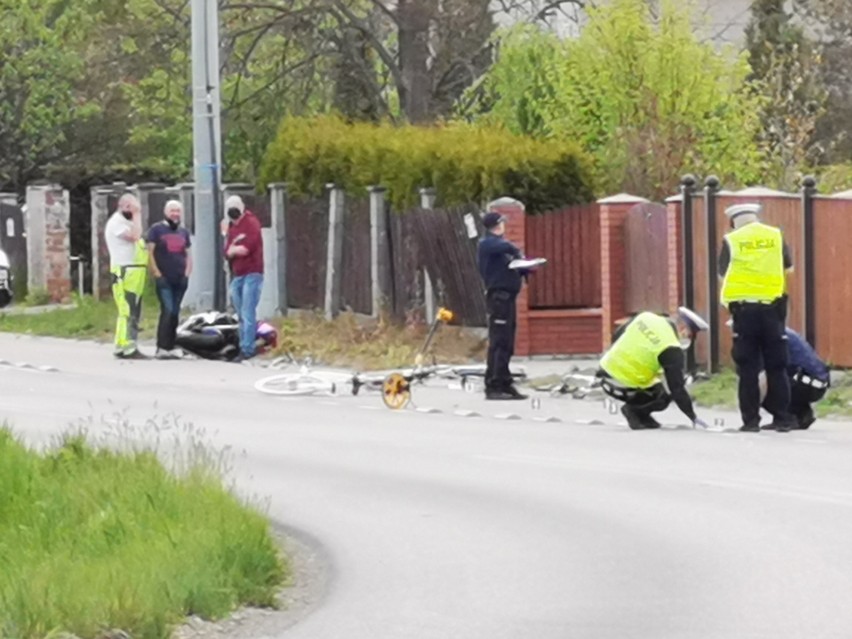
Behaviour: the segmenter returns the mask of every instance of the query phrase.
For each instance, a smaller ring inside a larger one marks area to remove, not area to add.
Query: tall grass
[[[276,548],[265,516],[227,490],[213,456],[183,456],[183,469],[168,470],[152,447],[125,448],[98,444],[80,434],[68,435],[44,452],[29,449],[3,426],[0,435],[0,637],[32,639],[63,631],[88,639],[110,628],[122,629],[137,639],[165,639],[174,625],[189,614],[218,619],[240,604],[274,606],[276,589],[289,575],[289,566]]]

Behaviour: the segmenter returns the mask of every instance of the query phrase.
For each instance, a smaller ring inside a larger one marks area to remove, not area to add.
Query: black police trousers
[[[624,388],[610,382],[607,375],[599,373],[597,377],[602,377],[601,389],[612,398],[623,402],[632,408],[635,415],[641,420],[649,419],[653,413],[665,410],[671,404],[671,397],[663,384],[659,383],[645,389]]]
[[[516,300],[517,294],[502,290],[491,290],[487,293],[488,329],[488,337],[489,341],[485,379],[486,391],[496,392],[505,391],[513,386],[513,380],[510,370],[510,361],[514,353],[516,325]]]
[[[818,389],[795,380],[791,380],[791,396],[789,407],[789,412],[798,424],[798,428],[807,428],[806,424],[813,421],[814,413],[811,405],[819,401],[825,396],[827,389],[825,388]],[[764,401],[764,408],[768,409]]]
[[[736,365],[739,379],[738,394],[740,410],[744,425],[760,425],[760,397],[759,376],[761,369],[765,369],[768,390],[763,406],[773,415],[775,422],[792,423],[789,412],[790,398],[790,382],[787,372],[788,352],[785,331],[787,298],[782,298],[771,304],[749,303],[730,303],[730,309],[733,320],[733,339],[732,358]]]

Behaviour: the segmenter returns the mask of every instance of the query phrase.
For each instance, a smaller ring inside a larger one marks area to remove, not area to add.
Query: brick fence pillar
[[[70,238],[69,234],[70,212],[69,192],[56,184],[27,186],[26,199],[28,274],[28,287],[30,292],[41,289],[47,291],[51,301],[56,303],[66,301],[70,298],[71,285],[70,274]]]
[[[526,222],[524,204],[512,198],[502,197],[490,203],[487,210],[496,212],[502,215],[507,219],[505,237],[519,248],[523,254],[525,250]],[[517,325],[515,347],[515,355],[522,356],[528,356],[531,348],[530,339],[529,308],[527,287],[524,285],[517,299]]]
[[[649,201],[626,193],[598,200],[600,207],[601,242],[602,322],[602,350],[606,350],[610,345],[615,322],[626,315],[625,291],[626,275],[624,227],[627,214],[635,205]]]
[[[668,301],[667,307],[670,314],[674,314],[682,302],[683,269],[682,210],[682,195],[677,195],[666,200],[667,214],[667,227]]]

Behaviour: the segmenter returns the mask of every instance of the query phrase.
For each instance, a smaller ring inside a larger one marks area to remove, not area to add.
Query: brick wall
[[[625,294],[625,258],[624,225],[627,214],[632,207],[648,200],[627,194],[621,194],[599,200],[601,225],[601,264],[602,286],[602,337],[600,351],[606,350],[610,345],[613,330],[616,322],[626,315]]]
[[[683,253],[681,200],[677,198],[672,198],[667,201],[668,261],[669,276],[668,311],[673,314],[682,303],[683,279]]]
[[[602,340],[601,309],[562,309],[558,310],[529,310],[530,342],[530,355],[568,354],[581,355],[594,355],[599,353]]]
[[[46,290],[52,302],[62,302],[70,299],[70,240],[69,231],[70,205],[68,192],[57,185],[28,186],[26,195],[27,215],[28,284],[30,292],[40,289]]]

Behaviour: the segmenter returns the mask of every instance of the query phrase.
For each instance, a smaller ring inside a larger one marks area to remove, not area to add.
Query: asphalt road
[[[850,638],[852,628],[852,429],[841,423],[820,422],[808,432],[745,434],[668,428],[655,432],[630,432],[597,403],[545,398],[539,411],[524,403],[488,403],[473,395],[444,388],[418,388],[415,400],[442,413],[388,412],[376,396],[290,399],[258,395],[251,384],[266,372],[249,366],[196,361],[118,362],[100,345],[0,335],[0,359],[59,369],[51,372],[0,364],[0,414],[31,442],[43,442],[82,418],[96,431],[121,416],[146,434],[145,421],[175,415],[205,430],[214,441],[237,452],[235,474],[241,490],[268,498],[271,516],[311,535],[324,546],[334,571],[324,600],[312,614],[280,635],[287,638],[334,639],[617,639]],[[494,414],[514,409],[521,419],[502,420]],[[455,416],[460,407],[482,413],[477,417]],[[733,414],[709,416],[737,425]]]

